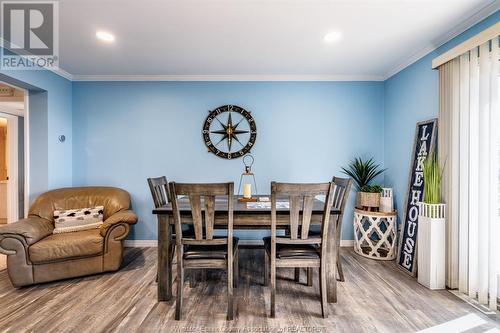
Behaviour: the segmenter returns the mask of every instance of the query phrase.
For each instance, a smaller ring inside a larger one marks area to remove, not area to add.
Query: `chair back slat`
[[[337,189],[337,190],[335,194],[333,207],[340,210],[342,215],[344,211],[347,200],[348,197],[351,189],[352,183],[352,179],[348,178],[333,177],[333,178],[332,182],[336,185]]]
[[[339,186],[337,184],[336,189],[334,196],[334,200],[333,207],[339,209],[343,202],[345,190],[345,187]]]
[[[300,196],[309,195],[317,196],[315,195],[326,195],[329,191],[329,183],[283,183],[273,182],[275,185],[276,192],[279,192],[279,194],[289,196],[296,195]]]
[[[299,220],[300,208],[300,197],[297,195],[290,195],[289,198],[290,221],[290,233],[291,239],[297,239],[298,237]]]
[[[195,235],[195,239],[198,240],[202,240],[203,238],[203,225],[201,205],[201,199],[200,195],[188,195],[190,203],[194,229]]]
[[[151,194],[154,202],[155,208],[158,208],[166,205],[170,200],[170,193],[167,180],[165,176],[161,176],[163,177],[151,178],[147,179]]]
[[[313,207],[314,197],[311,195],[306,195],[303,199],[303,209],[302,218],[301,235],[301,239],[308,239],[309,234],[309,230],[311,219]]]
[[[232,240],[233,226],[233,199],[234,183],[215,183],[193,184],[171,182],[169,185],[170,189],[172,206],[175,223],[177,244],[183,244],[183,240],[181,224],[182,221],[180,213],[179,202],[178,196],[182,195],[188,197],[194,229],[194,239],[185,239],[185,244],[193,244],[216,245],[225,244]],[[227,198],[228,216],[228,237],[214,239],[213,234],[215,218],[215,212],[216,196],[224,196]]]
[[[205,223],[206,235],[206,239],[211,240],[213,239],[214,222],[215,218],[214,209],[215,211],[215,196],[206,196],[205,199]]]
[[[178,195],[190,195],[209,196],[213,195],[218,196],[222,196],[227,195],[227,188],[229,183],[176,183],[176,188]]]
[[[327,230],[328,226],[330,212],[333,202],[333,197],[334,187],[333,183],[305,184],[282,183],[272,182],[271,185],[271,214],[272,212],[271,235],[274,243],[276,243],[276,204],[278,196],[288,196],[289,200],[290,228],[290,237],[279,237],[279,242],[282,242],[302,244],[309,238],[309,230],[313,208],[314,200],[317,195],[326,195],[325,203],[322,222],[322,240],[325,241],[326,234],[323,230]],[[299,225],[300,213],[302,209],[302,219]],[[298,232],[300,228],[300,239],[298,239]]]

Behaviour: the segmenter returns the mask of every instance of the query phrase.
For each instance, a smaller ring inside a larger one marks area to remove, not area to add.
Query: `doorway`
[[[28,141],[26,137],[27,133],[26,129],[27,123],[26,111],[27,99],[26,91],[1,83],[0,84],[0,224],[12,223],[25,217],[27,202],[25,196],[27,193],[25,180],[27,175],[26,160],[26,145]],[[0,255],[0,270],[5,268],[5,256]]]
[[[25,198],[27,193],[26,188],[27,184],[26,180],[28,171],[26,167],[27,155],[26,145],[28,141],[26,128],[27,124],[26,110],[27,100],[27,94],[25,90],[16,88],[0,82],[0,223],[11,223],[16,221],[25,217],[26,210],[28,202]]]
[[[12,223],[24,217],[24,209],[20,209],[24,204],[23,200],[24,192],[22,188],[23,182],[24,159],[19,157],[22,156],[23,139],[19,135],[19,123],[24,121],[22,117],[2,112],[0,112],[0,223]]]

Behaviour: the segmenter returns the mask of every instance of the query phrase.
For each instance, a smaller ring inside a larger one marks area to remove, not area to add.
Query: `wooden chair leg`
[[[300,268],[296,267],[294,270],[294,278],[295,282],[300,283]]]
[[[181,246],[177,248],[177,295],[176,304],[175,319],[177,320],[181,320],[182,303],[183,295],[184,273],[183,263],[182,256],[182,246]]]
[[[343,282],[345,281],[342,266],[340,251],[341,233],[342,221],[341,217],[337,217],[336,226],[337,232],[336,230],[335,244],[336,260],[337,262],[336,267],[337,265],[338,279],[339,281]]]
[[[326,290],[327,286],[326,279],[326,268],[323,262],[322,262],[320,266],[319,272],[320,288],[321,305],[322,315],[323,319],[328,317],[327,310],[327,295]]]
[[[206,282],[208,279],[208,270],[206,269],[202,269],[200,272],[200,279],[198,281]]]
[[[307,269],[307,286],[312,286],[313,284],[313,268],[309,267]]]
[[[195,288],[197,284],[199,271],[198,269],[191,269],[188,275],[187,274],[187,279],[189,282],[189,287],[191,288]]]
[[[266,250],[264,250],[264,286],[268,286],[269,284],[270,265],[269,256]]]
[[[227,320],[233,320],[234,313],[233,298],[233,282],[234,284],[233,277],[233,273],[234,257],[233,259],[233,263],[229,263],[228,267],[227,276],[228,299]]]
[[[330,281],[329,288],[331,288],[329,296],[328,293],[329,293],[327,290],[327,297],[328,303],[336,303],[337,301],[337,278],[336,280],[337,274],[337,270],[338,264],[337,266],[337,261],[335,258],[334,262],[335,261],[331,268],[332,272],[329,273],[331,274],[329,277]],[[326,267],[325,270],[326,272]]]
[[[339,277],[337,280],[341,282],[343,282],[345,281],[344,276],[344,271],[342,269],[342,263],[340,257],[340,255],[337,259],[337,270]]]
[[[234,259],[233,267],[234,275],[234,280],[233,284],[234,288],[236,288],[238,287],[239,277],[239,250],[237,250]]]
[[[275,258],[270,258],[271,264],[271,282],[270,280],[271,286],[271,318],[275,318],[275,311],[276,281],[276,265]]]
[[[345,281],[343,272],[341,259],[340,252],[340,248],[338,248],[337,251],[337,269],[339,278],[338,281],[343,282]]]

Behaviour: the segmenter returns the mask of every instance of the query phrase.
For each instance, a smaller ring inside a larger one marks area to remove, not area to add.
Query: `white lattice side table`
[[[397,215],[396,211],[387,213],[367,211],[355,208],[354,213],[354,236],[355,240],[354,249],[356,253],[365,257],[380,260],[393,260],[396,256],[396,225]]]

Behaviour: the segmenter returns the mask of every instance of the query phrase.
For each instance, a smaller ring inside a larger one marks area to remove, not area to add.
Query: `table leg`
[[[337,228],[337,224],[338,216],[333,214],[330,219],[328,234],[327,251],[328,255],[327,266],[327,301],[330,303],[337,303],[337,281],[336,277],[337,273],[337,245],[336,247],[337,232],[339,232],[339,228]]]
[[[169,216],[161,214],[158,217],[158,268],[157,266],[158,274],[158,301],[169,301],[172,297],[172,276],[171,255],[170,251],[172,251],[171,246],[172,236],[171,227],[169,223]]]

